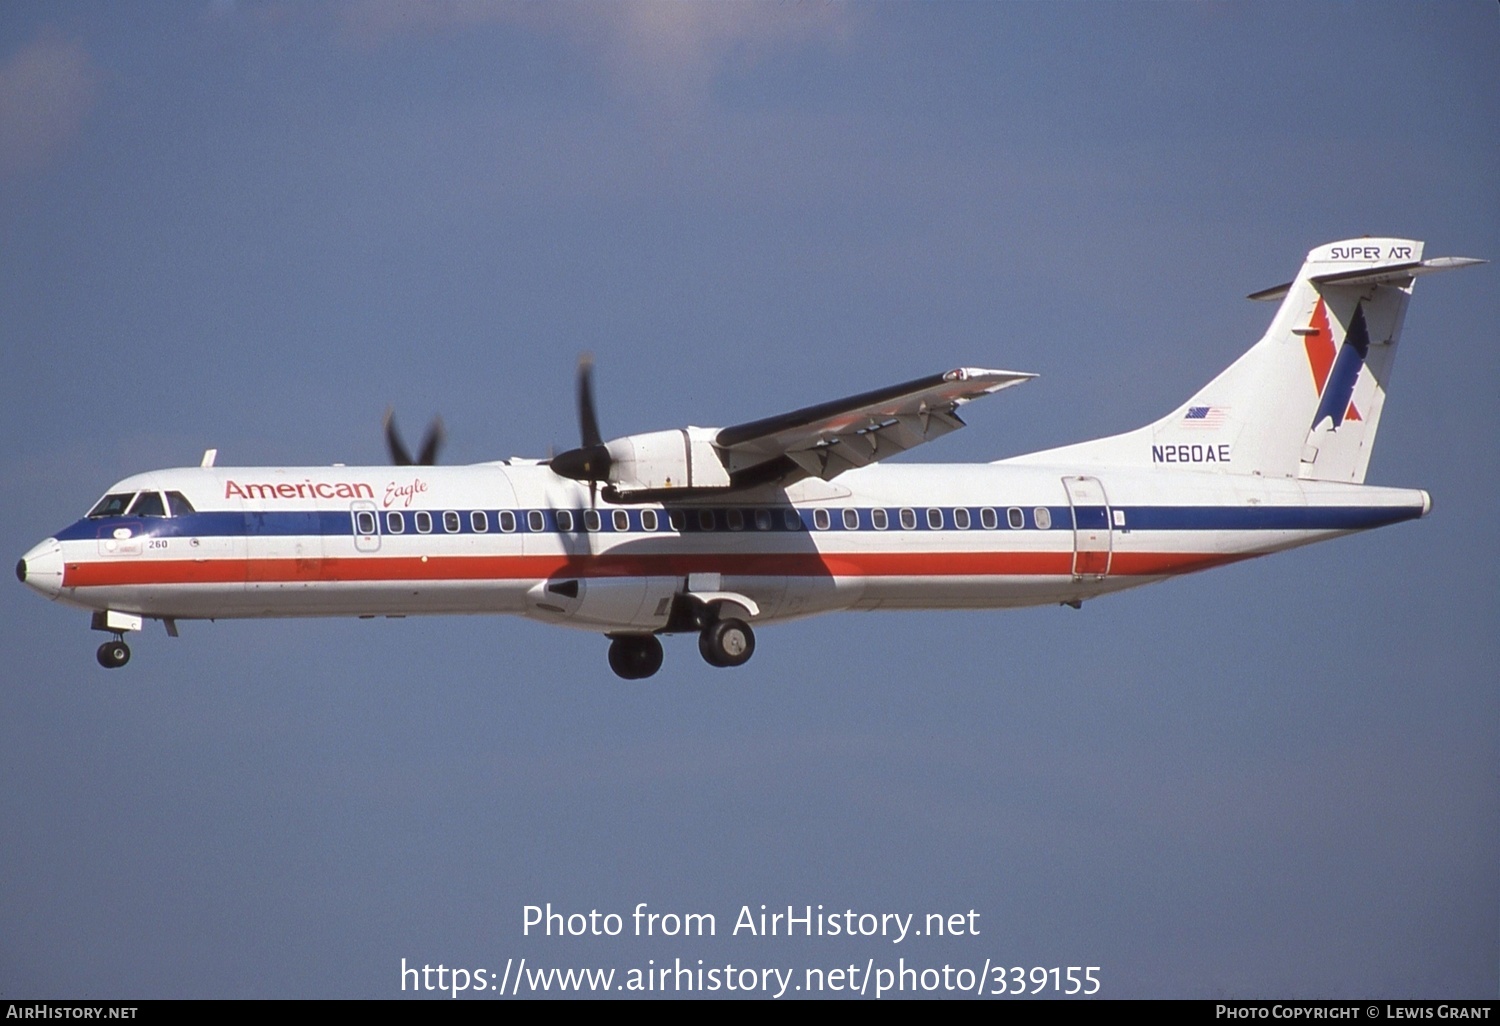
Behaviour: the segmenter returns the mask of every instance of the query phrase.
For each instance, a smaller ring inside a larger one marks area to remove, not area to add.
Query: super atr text
[[[826,910],[824,905],[761,906],[742,905],[725,935],[737,937],[882,937],[897,945],[910,937],[980,936],[980,913],[975,910],[942,913],[860,912],[852,909]],[[587,913],[558,910],[548,903],[523,907],[523,936],[566,937],[597,936],[617,937],[626,934],[637,937],[718,937],[720,918],[713,913],[658,912],[641,902],[628,915],[591,909]]]

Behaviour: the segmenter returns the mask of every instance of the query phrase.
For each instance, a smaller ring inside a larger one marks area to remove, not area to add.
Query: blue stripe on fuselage
[[[1421,506],[1109,506],[1116,518],[1123,513],[1124,523],[1115,522],[1115,531],[1238,531],[1363,530],[1421,517]],[[352,536],[354,528],[350,511],[256,511],[252,512],[202,512],[171,518],[105,518],[80,520],[57,534],[59,541],[91,540],[112,535],[115,528],[128,527],[136,537]],[[600,532],[582,531],[582,511],[574,511],[575,534],[675,534],[680,533],[753,534],[786,532],[779,508],[775,508],[770,530],[753,527],[754,507],[715,507],[714,529],[700,528],[695,512],[687,518],[684,532],[670,529],[665,515],[661,515],[657,532],[644,531],[638,510],[631,510],[628,532],[615,531],[606,516]],[[965,530],[954,527],[953,507],[917,507],[917,527],[903,530],[899,522],[899,507],[886,507],[889,527],[878,532],[873,526],[869,507],[860,507],[857,531],[890,534],[935,530],[927,524],[926,509],[939,508],[943,513],[943,532],[978,533],[1013,531],[1006,519],[1007,506],[967,507],[972,525]],[[498,534],[496,510],[487,511],[489,532],[474,532],[469,510],[460,510],[461,531],[448,533],[440,528],[443,509],[431,510],[435,529],[426,536]],[[1024,530],[1036,530],[1035,509],[1046,508],[1051,516],[1050,530],[1073,531],[1072,512],[1069,507],[1029,507],[1024,507]],[[813,534],[845,532],[840,507],[830,507],[830,528],[818,531],[808,507],[799,508],[802,525],[794,530]],[[1103,506],[1079,506],[1080,526],[1104,528],[1109,518]],[[729,530],[724,513],[729,508],[739,508],[745,515],[744,529]],[[983,528],[980,509],[996,509],[998,528]],[[544,510],[544,533],[559,533],[553,510]],[[403,535],[390,535],[382,521],[381,533],[392,537],[423,536],[412,528],[409,517],[415,510],[406,510],[409,525]],[[519,534],[537,533],[526,529],[526,509],[515,510]]]
[[[1149,506],[1145,507],[1124,507],[1126,527],[1133,531],[1216,531],[1341,530],[1362,530],[1419,518],[1422,514],[1421,506],[1329,507],[1194,507]]]

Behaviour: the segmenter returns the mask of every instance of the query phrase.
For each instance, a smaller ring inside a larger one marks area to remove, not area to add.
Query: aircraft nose
[[[56,538],[49,538],[34,547],[23,556],[16,566],[16,573],[19,580],[49,598],[56,598],[62,590],[63,566],[62,547]]]

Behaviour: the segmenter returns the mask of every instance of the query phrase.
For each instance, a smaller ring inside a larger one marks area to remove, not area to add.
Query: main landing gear
[[[734,618],[713,621],[704,627],[700,635],[699,644],[700,653],[706,662],[715,667],[733,667],[741,665],[748,661],[754,651],[755,643],[752,630],[744,621]]]
[[[699,639],[699,648],[704,660],[713,666],[724,668],[743,665],[753,654],[755,646],[754,633],[748,624],[736,617],[712,621],[701,628]],[[621,678],[632,680],[650,677],[660,669],[663,661],[663,650],[660,640],[654,635],[617,635],[612,638],[608,656],[610,668]]]
[[[658,671],[663,661],[663,647],[655,635],[620,635],[612,639],[608,655],[609,665],[614,672],[623,679],[641,679],[652,676]]]
[[[129,661],[131,653],[129,647],[124,641],[122,636],[117,636],[115,640],[105,642],[97,649],[97,660],[102,667],[109,669],[122,667]]]

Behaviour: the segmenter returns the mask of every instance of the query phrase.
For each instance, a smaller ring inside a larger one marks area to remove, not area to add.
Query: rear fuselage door
[[[1109,572],[1112,550],[1111,513],[1102,483],[1097,478],[1082,476],[1069,476],[1062,479],[1072,511],[1074,534],[1073,576],[1075,580],[1104,578]]]

